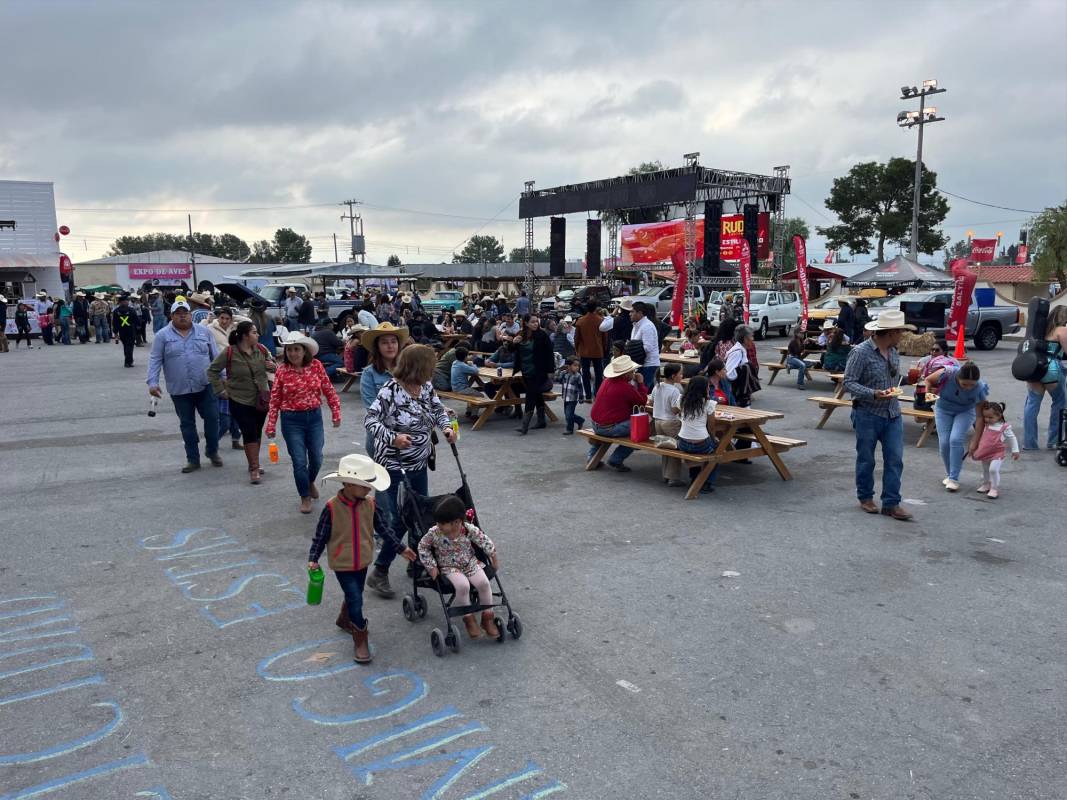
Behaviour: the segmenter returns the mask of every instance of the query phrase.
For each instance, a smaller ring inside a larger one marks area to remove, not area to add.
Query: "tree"
[[[648,207],[618,211],[600,211],[600,218],[606,222],[615,221],[622,225],[653,223],[667,220],[670,212],[670,206],[652,206]],[[663,165],[659,160],[651,162],[644,162],[628,170],[627,175],[631,176],[663,170]]]
[[[402,264],[400,257],[395,254],[393,254],[388,257],[387,262],[387,266],[394,267],[401,266]]]
[[[453,252],[453,263],[494,263],[503,262],[504,258],[503,245],[493,235],[474,235],[468,239],[465,245],[458,255]]]
[[[188,251],[191,243],[193,251],[200,255],[219,257],[237,261],[245,260],[251,251],[248,245],[238,236],[228,233],[220,235],[198,232],[193,232],[191,240],[188,235],[181,235],[160,232],[137,236],[121,236],[114,241],[109,250],[109,255],[125,255],[162,250],[175,250]]]
[[[796,256],[793,241],[793,235],[799,235],[806,240],[810,237],[810,231],[806,221],[798,217],[792,217],[783,219],[783,225],[785,237],[783,265],[787,272],[796,265]],[[772,242],[777,240],[777,229],[772,218],[771,237]]]
[[[312,246],[305,237],[296,233],[290,228],[278,228],[275,233],[271,250],[276,263],[309,263],[311,258]]]
[[[271,242],[267,240],[261,240],[252,244],[252,254],[249,259],[249,263],[275,263],[272,249]]]
[[[1032,260],[1035,278],[1044,282],[1055,276],[1061,288],[1067,287],[1067,201],[1058,207],[1048,208],[1032,220],[1028,243],[1034,254]]]
[[[243,240],[237,236],[229,233],[214,237],[214,255],[236,261],[242,261],[248,258],[251,253],[249,245]]]
[[[846,176],[834,180],[830,196],[825,202],[826,207],[838,216],[841,224],[817,228],[817,232],[827,238],[828,247],[835,249],[846,247],[854,253],[870,253],[872,240],[876,240],[877,262],[885,262],[885,243],[889,241],[905,248],[910,247],[910,230],[912,213],[915,161],[894,157],[885,164],[866,162],[855,165]],[[947,239],[938,228],[948,214],[948,201],[936,189],[937,175],[923,165],[920,200],[918,252],[930,254],[943,247]]]
[[[532,251],[532,258],[533,262],[548,262],[550,258],[549,248],[534,248]],[[525,260],[525,248],[513,248],[510,252],[508,260],[512,263],[523,263]]]
[[[944,267],[947,269],[953,261],[960,258],[969,259],[971,252],[971,246],[969,242],[965,240],[959,240],[945,250]]]

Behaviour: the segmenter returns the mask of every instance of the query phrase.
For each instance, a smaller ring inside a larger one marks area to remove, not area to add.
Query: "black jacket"
[[[304,299],[301,305],[298,314],[298,321],[304,325],[312,325],[316,320],[316,309],[314,301],[310,299]]]
[[[120,305],[112,310],[111,321],[112,335],[120,339],[127,338],[135,338],[139,322],[138,315],[132,307],[128,305],[124,306]]]
[[[553,374],[555,370],[555,361],[551,339],[543,329],[538,329],[532,338],[535,375],[544,377]],[[521,362],[522,364],[521,354],[516,359],[516,371],[522,372]]]

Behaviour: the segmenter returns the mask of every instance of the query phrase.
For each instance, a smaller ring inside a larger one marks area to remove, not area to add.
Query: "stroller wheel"
[[[420,619],[425,618],[427,613],[428,607],[425,599],[421,596],[416,595],[414,598],[414,608],[417,615]]]
[[[496,641],[500,643],[504,642],[506,634],[504,622],[499,616],[494,616],[494,622],[498,631]]]
[[[507,625],[507,629],[511,634],[513,638],[517,640],[521,637],[523,630],[522,622],[518,614],[513,614],[509,619]]]
[[[1057,455],[1057,463],[1061,466],[1067,467],[1067,449],[1060,449]]]
[[[448,633],[445,637],[445,643],[453,653],[458,653],[460,650],[460,637],[458,628],[455,625],[449,624],[448,629]]]
[[[430,638],[431,646],[433,651],[436,656],[441,657],[445,656],[444,638],[440,630],[435,628],[431,631]]]
[[[405,595],[402,600],[402,611],[406,620],[410,622],[414,622],[416,618],[414,603],[411,595]]]

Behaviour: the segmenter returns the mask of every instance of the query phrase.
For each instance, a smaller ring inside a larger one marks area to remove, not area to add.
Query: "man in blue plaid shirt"
[[[581,428],[585,421],[584,417],[577,416],[576,409],[579,403],[583,398],[583,386],[578,359],[574,357],[567,357],[560,375],[562,397],[564,405],[566,428],[562,435],[573,435],[575,425]]]

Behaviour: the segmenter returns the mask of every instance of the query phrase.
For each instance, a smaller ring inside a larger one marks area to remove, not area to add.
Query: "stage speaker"
[[[751,268],[755,273],[758,257],[758,220],[759,206],[756,204],[744,204],[743,209],[743,214],[744,238],[748,241],[751,254]]]
[[[550,276],[555,277],[565,277],[565,238],[566,220],[562,217],[551,217],[550,222]]]
[[[601,220],[597,219],[587,219],[587,248],[586,253],[587,273],[587,277],[599,277],[601,273]]]
[[[708,276],[717,274],[720,268],[721,254],[721,221],[723,206],[722,201],[707,201],[704,207],[704,252],[702,268],[702,274]]]

